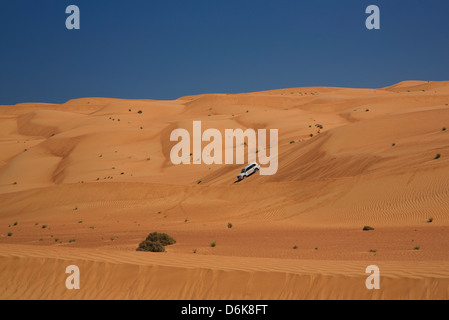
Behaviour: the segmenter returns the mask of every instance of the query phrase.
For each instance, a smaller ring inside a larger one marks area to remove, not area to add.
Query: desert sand
[[[0,299],[449,299],[449,82],[406,81],[379,90],[319,87],[295,88],[240,94],[209,94],[184,97],[171,101],[90,98],[74,99],[62,104],[26,103],[0,107]],[[193,120],[201,120],[204,128],[279,129],[279,171],[273,176],[254,175],[238,183],[234,182],[243,165],[172,165],[169,152],[176,142],[170,142],[170,133],[177,128],[191,130]],[[163,253],[136,252],[137,245],[151,232],[166,232],[178,241]],[[73,264],[80,266],[81,290],[67,290],[65,268]],[[381,278],[379,290],[368,290],[365,285],[368,265],[378,265]],[[375,230],[363,231],[363,226],[371,226]]]

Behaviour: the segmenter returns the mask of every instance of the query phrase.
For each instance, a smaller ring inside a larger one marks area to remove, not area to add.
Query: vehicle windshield
[[[241,173],[245,173],[246,172],[245,168],[243,169],[242,169]]]

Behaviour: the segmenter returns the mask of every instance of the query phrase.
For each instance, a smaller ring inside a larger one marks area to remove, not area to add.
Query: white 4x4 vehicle
[[[237,178],[239,181],[244,179],[244,178],[249,176],[254,173],[260,170],[260,166],[256,163],[253,163],[242,169],[241,173],[237,176]]]

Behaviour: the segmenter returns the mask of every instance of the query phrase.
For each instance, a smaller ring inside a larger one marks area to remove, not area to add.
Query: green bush
[[[158,242],[154,242],[145,240],[139,244],[139,247],[135,250],[137,251],[156,252],[164,252],[165,250],[164,246],[160,243]]]
[[[176,240],[170,236],[165,233],[161,233],[153,232],[148,235],[145,241],[155,242],[159,242],[160,244],[164,246],[171,245],[176,243]]]
[[[373,230],[375,229],[369,226],[364,226],[363,231],[368,231]]]
[[[145,240],[140,243],[138,248],[136,249],[137,251],[158,252],[164,252],[165,250],[165,246],[175,244],[176,242],[177,241],[170,236],[165,233],[160,233],[154,232],[149,234]]]

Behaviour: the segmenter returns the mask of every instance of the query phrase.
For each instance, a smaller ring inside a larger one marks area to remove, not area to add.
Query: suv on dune
[[[260,166],[256,163],[255,162],[242,169],[241,173],[237,176],[237,179],[240,181],[254,173],[260,170]]]

